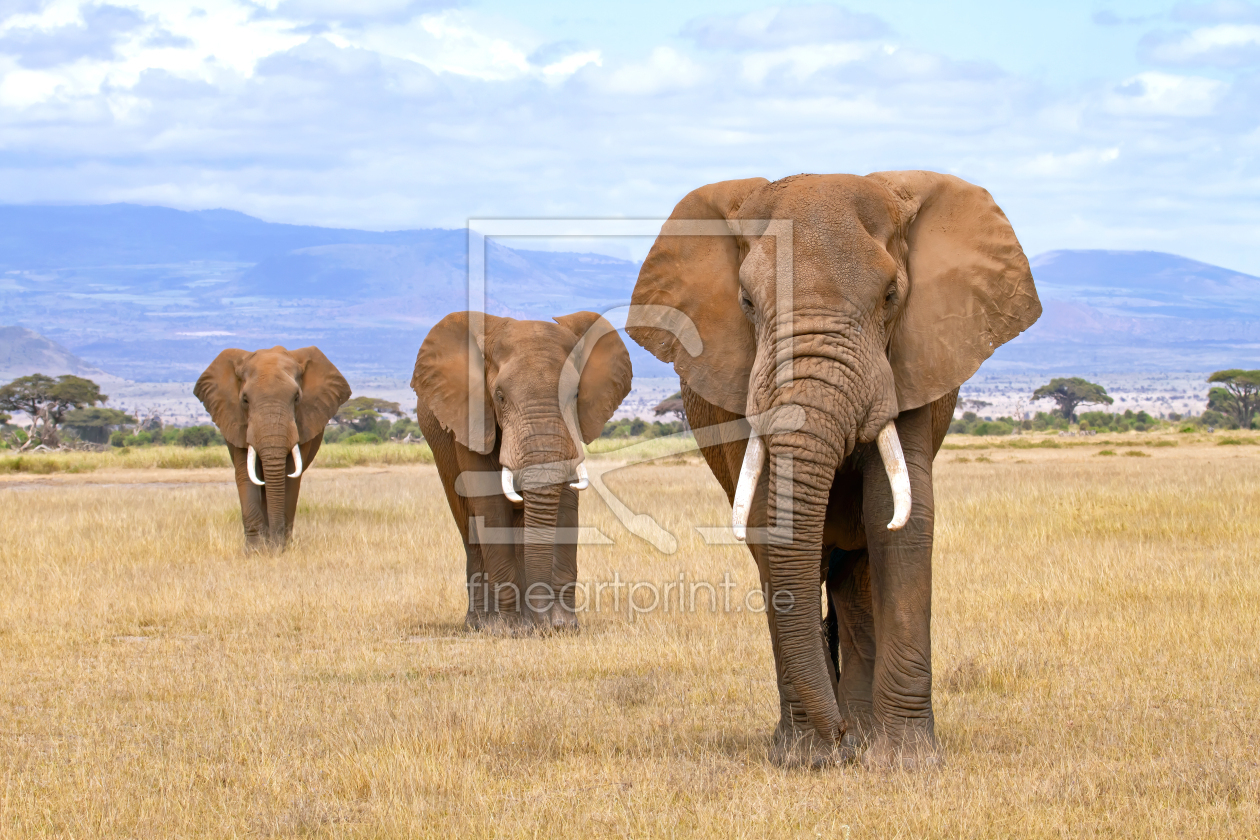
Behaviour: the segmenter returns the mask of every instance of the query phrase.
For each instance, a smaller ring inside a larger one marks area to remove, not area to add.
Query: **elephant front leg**
[[[248,477],[247,464],[247,451],[227,444],[233,462],[234,472],[242,514],[242,520],[247,550],[256,551],[264,548],[268,526],[263,488],[252,483]]]
[[[313,461],[322,443],[322,433],[315,438],[300,446],[300,450],[303,461],[303,473],[295,478],[286,476],[285,487],[285,510],[286,514],[285,529],[285,536],[286,542],[292,537],[302,480]],[[286,468],[289,473],[295,470],[295,465],[290,455],[286,462]]]
[[[872,691],[874,678],[875,648],[874,625],[872,613],[869,563],[866,549],[851,551],[833,549],[830,555],[826,585],[830,612],[829,617],[830,629],[834,634],[834,664],[838,672],[837,699],[841,713],[850,726],[844,740],[856,749],[868,745],[874,728]]]
[[[466,558],[466,586],[468,598],[468,607],[465,619],[465,628],[471,630],[480,630],[487,626],[492,614],[492,587],[486,571],[480,545],[465,540]]]
[[[550,612],[550,623],[553,631],[565,631],[576,632],[579,628],[576,611],[577,563],[577,530],[579,526],[578,503],[578,492],[567,486],[562,492],[557,514],[557,536],[554,550],[553,571],[552,577],[557,596]]]
[[[484,626],[490,630],[514,633],[520,629],[522,622],[523,597],[518,557],[521,528],[517,524],[517,518],[510,502],[501,496],[479,497],[469,509],[472,516],[469,525],[469,564],[466,568],[470,574],[482,573],[478,591],[485,614]]]
[[[908,523],[898,532],[886,528],[894,510],[888,481],[878,456],[869,458],[865,468],[864,511],[867,530],[875,654],[872,675],[872,715],[874,723],[873,741],[863,760],[869,766],[922,766],[939,761],[931,693],[931,564],[934,513],[931,474],[932,450],[928,406],[903,413],[897,422],[911,481],[912,509]]]

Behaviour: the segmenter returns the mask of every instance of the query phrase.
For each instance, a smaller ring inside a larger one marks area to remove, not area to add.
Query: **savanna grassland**
[[[944,766],[920,773],[779,770],[764,758],[778,711],[765,617],[744,608],[757,576],[743,546],[706,544],[694,526],[726,523],[729,508],[706,468],[688,455],[622,469],[613,451],[591,465],[632,514],[650,514],[678,543],[671,555],[630,534],[593,489],[583,496],[582,519],[609,539],[582,549],[579,570],[584,581],[732,582],[731,609],[710,612],[704,591],[695,609],[632,614],[608,590],[578,636],[540,639],[465,633],[462,551],[433,467],[419,463],[330,468],[322,452],[305,481],[294,543],[284,555],[243,554],[236,492],[223,466],[104,465],[47,475],[15,470],[0,479],[0,836],[135,837],[327,836],[332,837],[1167,837],[1260,835],[1260,446],[1205,437],[1137,447],[1129,434],[1078,446],[1049,439],[1039,447],[952,438],[937,459],[934,624],[936,709]]]

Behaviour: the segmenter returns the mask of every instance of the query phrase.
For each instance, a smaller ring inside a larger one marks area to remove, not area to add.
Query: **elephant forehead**
[[[557,324],[540,321],[507,321],[492,336],[492,356],[500,368],[511,361],[524,360],[534,365],[558,371],[576,343],[576,335]]]
[[[794,281],[799,286],[814,283],[853,285],[855,291],[875,277],[881,279],[895,275],[897,263],[890,257],[888,247],[897,230],[894,205],[886,190],[865,178],[851,175],[800,175],[773,182],[740,208],[739,215],[743,220],[764,219],[792,221],[791,261]],[[778,249],[785,244],[780,237],[766,234],[748,244],[753,270],[762,271],[779,264]]]
[[[256,351],[244,362],[244,369],[247,375],[259,377],[277,376],[284,376],[295,377],[300,371],[300,365],[285,348],[278,346],[273,348]]]
[[[897,225],[894,199],[881,184],[864,177],[849,175],[797,175],[774,182],[757,192],[741,206],[738,216],[743,220],[766,219],[792,220],[797,247],[809,247],[863,234],[878,241],[887,241],[895,232]]]

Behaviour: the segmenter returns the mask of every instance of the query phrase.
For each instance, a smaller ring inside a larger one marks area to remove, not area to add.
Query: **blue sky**
[[[753,2],[534,2],[410,0],[113,0],[0,0],[0,202],[132,202],[190,208],[229,207],[270,220],[380,229],[460,225],[470,217],[662,217],[689,188],[728,178],[922,167],[951,172],[988,187],[1005,209],[1030,253],[1074,247],[1164,249],[1260,275],[1260,4],[1239,0],[1157,3],[1087,0],[1036,3],[891,0],[779,6]]]

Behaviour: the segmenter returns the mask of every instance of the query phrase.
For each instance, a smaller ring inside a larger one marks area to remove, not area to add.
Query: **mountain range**
[[[166,208],[119,204],[86,206],[0,206],[0,322],[33,330],[95,367],[135,381],[191,381],[222,348],[317,344],[348,374],[408,379],[417,349],[429,327],[447,312],[467,308],[467,233],[463,230],[368,231],[273,224],[231,210],[181,211]],[[1260,367],[1260,278],[1172,255],[1153,252],[1078,250],[1043,253],[1031,261],[1046,313],[1032,329],[998,351],[988,368],[1102,370],[1207,370],[1222,367]],[[544,318],[581,309],[603,310],[627,302],[639,270],[636,262],[598,254],[525,250],[486,240],[486,310],[515,317]],[[637,376],[668,376],[669,369],[629,342]]]

